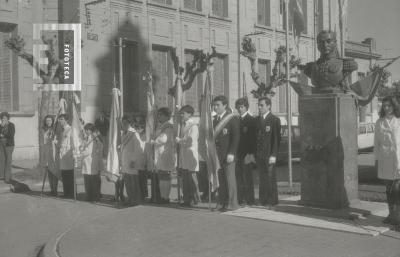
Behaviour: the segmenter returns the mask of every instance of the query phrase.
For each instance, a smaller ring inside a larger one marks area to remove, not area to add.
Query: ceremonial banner
[[[363,79],[354,83],[354,84],[350,85],[351,90],[356,94],[358,101],[358,102],[360,106],[364,106],[371,102],[371,101],[375,95],[377,90],[378,90],[383,72],[383,68],[380,68],[375,71],[371,73]]]
[[[113,88],[112,93],[112,100],[110,116],[109,136],[109,140],[106,171],[111,174],[110,180],[116,182],[120,175],[120,169],[118,152],[117,145],[118,147],[119,129],[119,121],[117,120],[121,117],[120,110],[119,97],[121,94],[118,88]]]
[[[207,72],[206,82],[202,99],[201,106],[199,133],[199,152],[201,156],[206,162],[208,173],[209,180],[211,184],[212,191],[215,191],[219,186],[218,176],[217,172],[221,167],[218,159],[217,154],[214,138],[214,131],[212,122],[211,109],[212,100],[211,99],[211,80],[209,72]]]

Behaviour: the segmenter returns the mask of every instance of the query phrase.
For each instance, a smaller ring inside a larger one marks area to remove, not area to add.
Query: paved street
[[[34,166],[33,162],[23,161],[14,163],[13,173],[18,180],[29,185],[32,191],[26,194],[17,194],[9,192],[7,185],[0,181],[0,257],[19,256],[34,256],[38,248],[62,235],[59,241],[59,252],[62,257],[111,256],[270,256],[302,256],[307,257],[328,256],[400,256],[399,232],[389,231],[375,237],[281,223],[268,221],[229,216],[207,210],[207,203],[196,209],[178,209],[175,204],[164,206],[148,205],[121,209],[109,201],[113,192],[113,184],[103,181],[102,191],[104,195],[101,203],[93,204],[82,201],[84,195],[81,193],[77,202],[60,198],[40,197],[41,177],[40,171],[28,168]],[[367,190],[382,192],[382,186],[378,185],[361,185]],[[371,162],[367,155],[361,156],[364,166],[371,168]],[[281,182],[285,179],[286,166],[280,166]],[[172,199],[176,198],[176,189],[172,188]],[[79,184],[78,191],[83,193],[83,187]],[[298,213],[299,220],[306,214]],[[285,192],[285,187],[281,186],[279,190]],[[285,194],[281,193],[280,198],[286,198]],[[300,177],[295,173],[295,181]]]

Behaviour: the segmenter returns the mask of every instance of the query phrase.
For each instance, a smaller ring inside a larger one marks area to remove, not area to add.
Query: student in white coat
[[[378,178],[383,179],[386,184],[386,190],[387,200],[389,207],[389,215],[383,222],[396,225],[400,225],[400,108],[395,98],[396,97],[385,97],[382,102],[382,106],[379,115],[380,117],[377,121],[375,126],[374,151],[378,173]]]
[[[84,183],[87,201],[99,201],[101,193],[100,192],[101,179],[100,174],[104,170],[103,165],[102,155],[103,151],[103,145],[101,141],[95,134],[96,127],[92,123],[88,123],[84,125],[85,134],[85,138],[82,145],[80,146],[82,161],[82,173],[84,177]]]
[[[122,119],[122,129],[123,133],[121,139],[121,171],[123,174],[123,178],[128,198],[127,197],[126,205],[132,206],[137,205],[141,203],[143,199],[140,185],[139,174],[139,170],[144,170],[145,164],[145,156],[144,150],[145,142],[141,140],[139,132],[134,129],[131,125],[132,121],[129,117],[125,116]]]
[[[169,108],[165,107],[158,109],[157,114],[158,124],[154,138],[150,143],[154,145],[155,159],[154,163],[157,174],[155,179],[159,181],[154,184],[159,186],[159,197],[155,196],[159,203],[169,203],[169,197],[171,189],[171,178],[170,176],[171,172],[175,170],[176,161],[175,138],[175,134],[173,126],[170,120],[171,116],[171,112]]]
[[[193,121],[192,117],[194,113],[194,109],[191,105],[186,105],[181,108],[179,113],[181,117],[181,121],[182,125],[180,133],[180,136],[176,138],[176,141],[179,145],[178,168],[182,171],[183,185],[183,192],[184,206],[190,206],[193,204],[197,204],[200,200],[200,196],[197,177],[197,173],[199,172],[199,165],[198,146],[199,132],[198,125]]]

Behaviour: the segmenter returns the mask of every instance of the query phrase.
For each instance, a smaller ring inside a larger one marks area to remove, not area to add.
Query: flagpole
[[[122,48],[123,46],[123,40],[121,36],[119,39],[118,45],[119,49],[119,75],[120,79],[119,84],[119,88],[121,95],[121,100],[120,102],[121,108],[120,107],[121,115],[122,117],[124,114],[124,101],[123,82],[123,60],[122,62],[123,54]]]
[[[290,189],[292,186],[292,158],[291,129],[292,118],[291,107],[291,90],[289,81],[290,77],[290,66],[289,59],[290,61],[289,44],[289,0],[285,0],[286,8],[285,7],[286,15],[286,39],[285,37],[286,43],[286,89],[287,111],[287,124],[288,134],[287,132],[288,138],[288,163],[289,179],[289,183]]]

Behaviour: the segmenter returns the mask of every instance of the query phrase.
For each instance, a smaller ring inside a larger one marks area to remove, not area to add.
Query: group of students
[[[146,141],[146,119],[141,115],[123,116],[120,122],[121,132],[121,139],[118,149],[121,175],[115,183],[115,200],[121,201],[130,206],[142,203],[151,194],[150,201],[158,203],[170,203],[171,173],[177,171],[179,185],[182,186],[183,200],[182,205],[191,206],[208,199],[209,185],[206,161],[199,154],[199,125],[193,117],[195,111],[191,105],[185,105],[179,111],[179,135],[171,119],[171,110],[166,107],[159,108],[156,115],[157,125],[152,140]],[[269,98],[258,98],[259,117],[253,117],[248,111],[249,105],[246,98],[239,98],[235,104],[238,114],[234,114],[229,107],[227,98],[221,94],[213,99],[213,123],[216,152],[221,166],[218,172],[219,184],[217,195],[218,209],[222,211],[238,209],[241,204],[255,205],[252,171],[256,164],[259,170],[260,185],[259,196],[261,205],[272,206],[278,204],[278,196],[276,183],[275,166],[280,140],[280,120],[270,112],[271,102]],[[84,125],[85,137],[79,148],[80,156],[74,156],[73,149],[72,130],[66,114],[61,114],[56,121],[49,114],[44,121],[44,153],[41,161],[48,171],[51,194],[57,195],[58,180],[62,179],[64,196],[72,198],[74,191],[74,158],[81,160],[87,201],[96,201],[100,199],[101,174],[104,169],[105,150],[104,145],[107,140],[107,121],[103,116],[93,124],[89,123]],[[60,131],[54,131],[54,121],[59,124]],[[148,179],[151,179],[151,192],[148,192]],[[213,199],[216,192],[212,192]],[[123,196],[125,190],[127,197]]]

